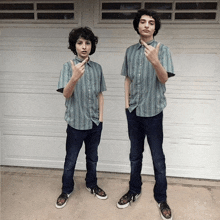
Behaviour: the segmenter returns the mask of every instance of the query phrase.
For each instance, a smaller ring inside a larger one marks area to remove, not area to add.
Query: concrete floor
[[[83,220],[120,220],[124,219],[129,220],[161,220],[157,206],[153,198],[153,191],[154,180],[152,176],[143,175],[143,185],[141,197],[134,203],[126,209],[120,210],[116,208],[116,204],[119,199],[128,189],[129,174],[104,173],[98,172],[98,185],[107,192],[109,198],[106,200],[100,200],[89,193],[85,188],[85,184],[84,179],[85,175],[85,171],[76,171],[75,178],[76,187],[67,204],[63,209],[55,209],[55,202],[61,191],[61,182],[62,170],[56,169],[23,168],[19,167],[9,167],[1,166],[1,220],[64,220],[68,219]],[[220,220],[220,181],[201,180],[177,178],[168,178],[168,202],[172,209],[174,220]]]

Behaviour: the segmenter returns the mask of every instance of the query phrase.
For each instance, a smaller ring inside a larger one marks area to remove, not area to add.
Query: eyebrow
[[[146,21],[151,22],[155,22],[155,20],[153,19],[148,20],[144,19],[140,19],[140,21]]]
[[[91,40],[81,39],[80,38],[76,40],[78,41],[84,41],[85,40],[86,42],[90,41],[91,43]]]

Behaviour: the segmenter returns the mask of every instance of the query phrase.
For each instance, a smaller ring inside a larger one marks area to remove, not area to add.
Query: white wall
[[[67,49],[70,27],[45,28],[33,26],[26,28],[22,26],[18,27],[11,25],[1,25],[1,31],[0,48],[1,52],[0,69],[0,95],[2,116],[1,131],[2,165],[62,168],[65,154],[65,135],[66,124],[64,120],[64,98],[56,90],[58,79],[63,63],[73,58],[73,54]],[[219,73],[220,61],[220,24],[207,25],[186,25],[182,24],[176,25],[164,24],[156,39],[169,47],[172,52],[176,76],[167,81],[167,90],[166,94],[168,105],[164,112],[164,150],[166,155],[167,169],[167,175],[171,176],[213,179],[220,179],[220,162],[219,158],[220,152],[219,144],[220,138],[220,77]],[[90,1],[82,2],[80,24],[90,26],[99,38],[99,42],[96,53],[90,58],[103,66],[108,91],[104,93],[105,98],[104,125],[102,139],[99,150],[99,159],[98,170],[114,172],[129,172],[129,145],[126,120],[124,110],[124,91],[123,87],[124,79],[120,74],[122,64],[126,48],[138,41],[138,37],[131,24],[131,28],[100,27],[96,23],[94,17],[96,6]],[[150,153],[146,142],[143,165],[143,174],[153,174]],[[77,169],[85,169],[84,149],[79,155]]]

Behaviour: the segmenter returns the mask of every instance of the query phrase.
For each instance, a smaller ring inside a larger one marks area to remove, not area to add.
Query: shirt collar
[[[154,39],[145,43],[149,44],[147,45],[151,45],[156,41]],[[138,49],[142,47],[144,45],[142,45],[140,40],[139,39],[138,48]]]
[[[78,62],[82,62],[83,60],[77,56],[76,55],[75,60],[77,60]],[[89,59],[87,63],[89,63],[87,64],[91,66],[91,61],[89,56]]]

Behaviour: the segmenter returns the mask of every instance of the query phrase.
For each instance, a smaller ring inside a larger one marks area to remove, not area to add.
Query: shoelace
[[[121,198],[121,202],[123,202],[124,199],[127,200],[132,200],[133,202],[136,201],[136,195],[134,194],[132,194],[128,192],[128,193],[123,196],[123,198]],[[128,201],[130,202],[132,201]]]
[[[96,188],[95,186],[92,190],[91,188],[91,194],[93,194],[94,192],[95,195],[99,193],[100,191],[101,193],[101,189],[100,188],[96,186]]]

